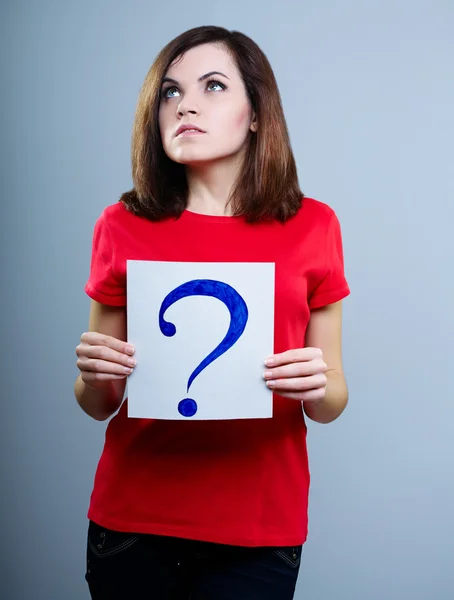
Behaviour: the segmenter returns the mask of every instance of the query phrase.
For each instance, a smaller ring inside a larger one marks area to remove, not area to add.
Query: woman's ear
[[[256,132],[258,128],[257,118],[255,113],[253,113],[252,116],[251,124],[250,125],[250,129],[252,132]]]

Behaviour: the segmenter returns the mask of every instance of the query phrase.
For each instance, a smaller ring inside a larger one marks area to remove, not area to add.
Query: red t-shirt
[[[273,418],[211,421],[176,421],[127,418],[127,398],[108,425],[104,448],[98,465],[88,513],[89,518],[110,529],[164,535],[244,546],[285,546],[301,544],[306,540],[309,473],[306,443],[306,426],[301,403],[274,394]],[[350,293],[344,276],[342,242],[338,219],[330,206],[306,197],[297,215],[285,223],[247,224],[242,217],[207,216],[185,211],[180,218],[155,222],[130,214],[120,202],[106,208],[95,225],[90,275],[85,290],[96,301],[113,306],[126,306],[126,260],[206,262],[275,262],[275,328],[274,353],[305,346],[305,334],[311,310],[340,300]]]

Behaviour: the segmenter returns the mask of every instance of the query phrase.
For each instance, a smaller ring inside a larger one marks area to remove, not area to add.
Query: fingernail
[[[275,362],[273,358],[271,357],[267,357],[269,358],[265,359],[265,364],[268,368],[269,367],[273,366]]]
[[[136,366],[136,360],[131,358],[132,359],[128,359],[128,365],[132,367]]]
[[[276,382],[274,380],[270,380],[266,382],[269,387],[274,387]]]
[[[127,374],[131,374],[133,370],[133,369],[126,367],[124,367],[124,372]]]
[[[134,354],[135,350],[133,346],[129,345],[125,348],[126,353],[130,354],[130,355]]]
[[[272,372],[270,371],[265,371],[264,376],[265,378],[269,378],[272,377]]]

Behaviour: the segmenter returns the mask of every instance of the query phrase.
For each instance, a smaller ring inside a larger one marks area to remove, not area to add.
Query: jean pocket
[[[289,567],[295,568],[299,567],[301,560],[302,549],[302,545],[298,545],[300,546],[280,547],[274,549],[274,554],[281,560],[285,562]]]
[[[90,520],[88,532],[88,547],[92,554],[99,558],[109,557],[123,552],[139,541],[140,535],[132,533],[114,531],[103,527]]]

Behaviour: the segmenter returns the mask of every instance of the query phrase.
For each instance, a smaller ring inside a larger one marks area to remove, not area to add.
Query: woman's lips
[[[175,137],[179,137],[183,135],[187,136],[198,135],[205,133],[205,132],[195,125],[190,123],[186,123],[188,124],[181,124],[176,131],[175,136]]]
[[[189,130],[185,130],[178,134],[177,137],[181,138],[182,137],[190,137],[202,135],[206,133],[199,130],[193,130],[187,129]]]

